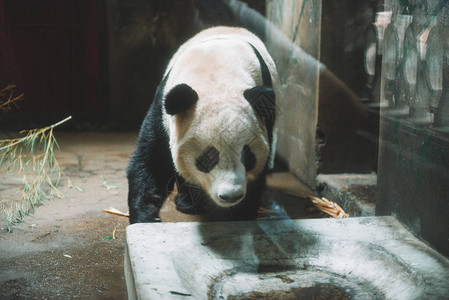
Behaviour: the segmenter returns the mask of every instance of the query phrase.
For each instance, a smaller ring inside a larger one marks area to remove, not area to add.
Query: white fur
[[[225,207],[235,205],[223,202],[219,197],[220,194],[241,194],[246,192],[246,183],[255,179],[262,170],[268,158],[269,146],[266,130],[261,125],[253,109],[243,95],[245,90],[262,84],[260,64],[249,43],[256,47],[268,66],[275,90],[279,90],[277,73],[275,65],[263,44],[257,37],[244,29],[225,27],[217,27],[203,31],[182,45],[172,58],[165,73],[170,72],[164,91],[164,97],[176,85],[186,83],[197,92],[199,99],[195,106],[187,112],[172,116],[164,114],[164,125],[170,137],[170,148],[177,171],[189,182],[202,187],[218,205]],[[208,146],[213,146],[220,151],[219,164],[206,174],[196,169],[195,161]],[[249,145],[256,158],[257,164],[255,169],[247,173],[240,159],[241,151],[245,145]]]

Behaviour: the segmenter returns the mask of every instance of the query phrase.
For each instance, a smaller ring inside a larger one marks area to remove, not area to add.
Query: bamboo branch
[[[7,201],[4,200],[0,201],[0,207],[5,215],[10,225],[22,221],[22,219],[48,196],[48,187],[56,197],[62,198],[62,194],[57,187],[61,177],[61,172],[54,151],[54,146],[59,147],[53,134],[53,129],[71,119],[70,116],[56,123],[40,129],[24,130],[19,133],[27,133],[23,138],[0,140],[0,167],[5,166],[8,168],[8,172],[14,171],[23,176],[23,186],[20,191],[22,196],[18,199]],[[52,180],[50,174],[57,174],[57,180]],[[41,151],[38,146],[42,146]],[[43,190],[46,186],[47,191]]]
[[[23,93],[17,96],[13,96],[14,89],[16,86],[12,84],[11,84],[4,88],[5,89],[0,90],[0,98],[5,96],[6,93],[9,92],[8,100],[4,100],[0,99],[0,111],[9,111],[10,109],[10,105],[22,100],[24,100],[23,96],[25,95]]]
[[[334,218],[345,218],[350,216],[337,204],[325,198],[321,198],[314,196],[308,196],[308,197],[312,202],[314,205],[313,209],[317,209],[325,213]]]

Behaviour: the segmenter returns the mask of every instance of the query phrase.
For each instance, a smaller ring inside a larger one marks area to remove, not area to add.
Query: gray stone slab
[[[126,280],[130,299],[226,299],[230,296],[249,295],[253,291],[267,295],[273,291],[301,295],[314,289],[315,295],[324,295],[328,291],[337,291],[354,299],[447,299],[449,295],[449,261],[415,237],[393,217],[360,217],[344,219],[321,219],[241,222],[136,224],[128,226],[125,265]],[[180,297],[180,293],[193,295]]]
[[[266,46],[276,63],[281,83],[280,91],[276,94],[276,104],[280,111],[277,121],[277,140],[276,155],[288,164],[288,169],[305,184],[310,188],[314,188],[317,167],[316,160],[316,145],[315,141],[318,112],[318,95],[320,71],[324,68],[318,61],[320,48],[321,10],[321,1],[314,1],[297,0],[295,4],[282,0],[267,1],[266,10],[266,17],[269,22],[260,25],[265,29],[266,39]],[[246,19],[250,18],[249,14]]]

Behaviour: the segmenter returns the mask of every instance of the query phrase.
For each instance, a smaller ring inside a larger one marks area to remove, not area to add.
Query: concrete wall
[[[242,22],[228,6],[225,1],[196,0],[192,1],[176,0],[170,1],[148,0],[116,0],[105,2],[108,36],[108,53],[107,51],[109,84],[108,91],[109,117],[116,122],[117,128],[139,128],[142,121],[152,101],[157,86],[162,79],[162,75],[170,58],[182,43],[203,29],[213,26],[225,25],[232,26],[243,26]],[[252,0],[242,2],[255,11],[262,12],[265,8],[264,1]],[[249,28],[254,31],[258,28]]]
[[[273,23],[285,36],[281,36],[278,31],[267,28],[267,41],[269,49],[274,57],[280,74],[282,87],[282,95],[278,101],[281,112],[278,124],[279,125],[277,155],[288,165],[290,171],[310,187],[314,188],[317,167],[315,157],[315,141],[318,107],[318,81],[320,64],[314,58],[319,59],[321,12],[321,1],[291,1],[276,0],[267,2],[267,19]]]

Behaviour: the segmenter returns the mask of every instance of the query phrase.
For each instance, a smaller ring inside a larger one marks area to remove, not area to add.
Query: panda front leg
[[[174,182],[174,170],[173,161],[169,150],[168,139],[163,135],[161,130],[154,126],[149,125],[154,124],[148,116],[141,130],[136,147],[130,161],[127,173],[129,187],[128,198],[128,202],[130,217],[130,223],[155,222],[160,222],[159,212],[167,196],[168,192],[172,190]]]
[[[157,88],[153,102],[142,124],[136,146],[128,167],[127,174],[129,186],[128,202],[130,217],[130,223],[149,222],[160,222],[159,212],[167,196],[169,190],[173,188],[175,171],[171,154],[169,147],[169,140],[162,118],[163,113],[162,104],[163,91],[168,77],[168,74]]]
[[[130,217],[130,223],[155,222],[160,222],[159,212],[168,194],[173,188],[175,172],[167,138],[157,127],[151,125],[150,119],[151,113],[144,122],[133,154],[131,158],[127,173],[129,187],[128,198],[128,202]]]
[[[130,184],[128,199],[135,199],[129,203],[129,207],[130,221],[131,224],[135,223],[156,222],[161,222],[159,212],[164,202],[164,198],[156,194],[152,195],[137,195],[137,189],[132,188]]]
[[[131,165],[128,171],[128,181],[129,185],[128,198],[128,202],[130,218],[130,223],[161,222],[159,213],[167,196],[167,189],[171,189],[172,184],[169,175],[159,182],[154,177],[148,170],[134,168]]]
[[[129,191],[128,194],[128,202],[130,218],[130,223],[160,222],[161,221],[159,213],[166,198],[166,193],[162,187],[158,187],[154,180],[149,174],[142,174],[146,172],[132,170],[128,172]]]
[[[181,212],[187,214],[191,214],[193,215],[202,213],[204,211],[203,206],[204,199],[207,199],[207,194],[199,187],[192,185],[188,183],[178,174],[175,178],[178,192],[175,198],[176,209]]]

